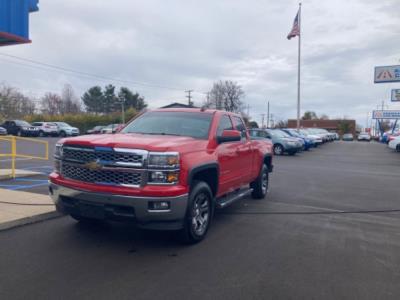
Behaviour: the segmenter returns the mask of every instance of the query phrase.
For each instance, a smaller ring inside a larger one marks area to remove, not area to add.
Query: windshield
[[[213,115],[208,113],[184,112],[162,112],[159,111],[155,112],[150,112],[146,113],[126,126],[122,131],[122,133],[159,134],[157,135],[170,135],[187,136],[202,139],[206,139],[208,136],[209,129]]]
[[[24,121],[17,120],[16,122],[15,120],[16,125],[21,126],[31,126],[28,122]]]

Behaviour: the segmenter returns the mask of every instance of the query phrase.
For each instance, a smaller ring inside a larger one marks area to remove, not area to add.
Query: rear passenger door
[[[236,142],[228,142],[222,143],[217,146],[217,152],[218,162],[220,169],[218,196],[219,195],[225,194],[234,190],[240,186],[239,180],[240,174],[239,170],[236,165],[238,158],[237,147],[240,142],[234,141]],[[234,128],[230,118],[227,114],[221,116],[218,126],[216,135],[221,137],[223,130],[233,130]]]

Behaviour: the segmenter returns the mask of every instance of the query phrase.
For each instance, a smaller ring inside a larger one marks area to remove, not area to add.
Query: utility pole
[[[124,104],[125,100],[124,97],[120,97],[119,99],[121,104],[122,114],[122,123],[125,124],[125,105],[124,107],[125,102]]]
[[[193,91],[194,90],[189,90],[185,91],[185,93],[189,94],[185,97],[188,98],[188,105],[191,107],[193,104],[192,100],[191,102],[192,97],[191,94]]]
[[[261,114],[262,118],[262,127],[260,128],[264,128],[264,120],[265,114]]]
[[[270,114],[270,104],[268,100],[267,113],[267,128],[269,128]]]

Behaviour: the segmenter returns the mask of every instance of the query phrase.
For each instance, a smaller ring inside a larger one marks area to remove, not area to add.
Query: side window
[[[233,130],[232,122],[231,121],[229,117],[230,116],[225,115],[224,114],[220,120],[217,131],[217,136],[221,136],[223,131],[226,130]]]
[[[247,131],[246,127],[241,118],[234,116],[233,118],[234,120],[236,129],[241,132],[242,138],[242,139],[246,139],[246,131]]]

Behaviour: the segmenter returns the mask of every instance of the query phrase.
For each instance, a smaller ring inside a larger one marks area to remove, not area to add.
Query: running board
[[[217,208],[223,208],[228,206],[234,202],[240,199],[249,195],[253,190],[252,188],[247,188],[245,189],[241,189],[238,191],[237,192],[233,192],[225,196],[218,199],[217,198],[216,204]]]

